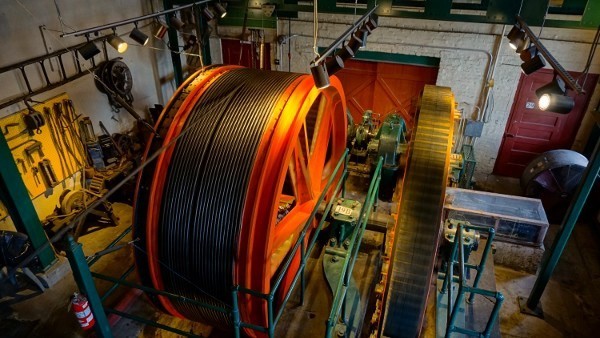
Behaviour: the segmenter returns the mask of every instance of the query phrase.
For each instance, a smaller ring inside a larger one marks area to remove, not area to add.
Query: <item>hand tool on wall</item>
[[[38,163],[38,166],[45,184],[48,187],[53,187],[57,185],[58,185],[58,180],[56,176],[50,160],[46,159],[44,159]]]
[[[27,173],[27,167],[24,160],[21,158],[17,158],[16,161],[18,164],[22,166],[23,172],[23,173]]]
[[[36,186],[38,186],[40,182],[40,180],[38,176],[39,170],[35,165],[33,168],[32,166],[32,171],[34,178],[34,182]]]
[[[33,157],[33,153],[37,152],[40,158],[42,158],[45,156],[42,150],[42,144],[40,141],[34,140],[33,144],[25,148],[25,153],[31,165],[33,165],[34,161]]]
[[[40,128],[45,125],[45,121],[43,115],[39,112],[34,109],[29,103],[32,100],[25,100],[24,102],[28,110],[28,113],[23,115],[23,118],[27,129],[30,135],[34,135],[34,131],[39,134],[43,131]]]
[[[15,146],[11,147],[10,150],[12,151],[31,143],[40,142],[36,140],[27,140],[25,141],[20,143]]]
[[[59,158],[62,176],[64,178],[72,176],[73,172],[71,168],[71,162],[67,160],[66,155],[61,142],[61,138],[57,134],[57,128],[53,119],[50,108],[44,107],[43,111],[49,129],[52,142],[57,152]]]
[[[9,128],[13,127],[17,127],[21,125],[18,123],[9,123],[5,125],[4,124],[2,132],[4,136],[5,135],[8,135],[10,133]]]

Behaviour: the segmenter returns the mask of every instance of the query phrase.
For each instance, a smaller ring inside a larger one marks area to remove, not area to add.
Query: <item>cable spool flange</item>
[[[317,91],[311,77],[297,74],[259,71],[230,66],[207,68],[194,74],[176,93],[163,112],[156,127],[163,138],[150,141],[144,158],[161,148],[171,144],[140,176],[136,193],[134,232],[141,242],[136,251],[136,262],[141,282],[155,288],[222,307],[231,307],[233,286],[238,285],[264,293],[271,292],[271,281],[313,208],[327,178],[344,150],[346,132],[345,101],[340,82],[334,78],[329,89]],[[223,326],[232,324],[227,314],[159,296],[150,298],[162,309],[176,316]],[[242,321],[267,326],[266,302],[256,297],[239,296]],[[282,200],[293,201],[284,217],[278,219],[278,208]],[[282,285],[282,292],[288,289],[297,266],[297,261],[289,271]]]

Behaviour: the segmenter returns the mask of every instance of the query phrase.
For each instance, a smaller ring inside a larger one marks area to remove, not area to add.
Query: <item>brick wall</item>
[[[493,179],[491,175],[511,108],[521,72],[519,56],[509,47],[507,39],[502,37],[503,25],[461,23],[380,17],[379,26],[369,38],[366,50],[383,52],[436,57],[440,58],[440,66],[437,84],[451,87],[455,95],[459,108],[464,109],[465,113],[476,116],[478,112],[478,101],[482,87],[485,83],[485,76],[488,59],[497,57],[493,86],[494,105],[485,125],[482,136],[476,143],[475,147],[478,164],[475,177],[480,187],[485,189],[487,184]],[[582,71],[588,55],[595,31],[586,30],[543,28],[542,41],[555,57],[567,70]],[[291,71],[296,72],[308,72],[310,62],[315,56],[312,50],[313,40],[312,36],[313,28],[311,13],[300,13],[299,18],[291,21],[291,33],[300,35],[291,39]],[[326,47],[345,30],[357,18],[349,15],[331,15],[320,14],[319,19],[319,32],[318,47]],[[588,111],[572,148],[579,150],[584,147],[593,123]],[[288,20],[279,20],[279,34],[288,34]],[[597,105],[600,98],[600,92],[597,87],[588,110]],[[287,46],[283,45],[284,50],[281,69],[288,70]],[[592,63],[591,72],[600,73],[600,62],[597,56]],[[220,34],[228,35],[228,30],[220,26]],[[230,28],[234,31],[239,35],[239,28]],[[275,30],[266,35],[275,36]],[[533,31],[538,32],[539,28],[534,27]]]

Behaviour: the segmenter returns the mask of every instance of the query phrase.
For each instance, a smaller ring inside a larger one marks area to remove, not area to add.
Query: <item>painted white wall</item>
[[[70,47],[85,41],[84,37],[60,38],[61,31],[69,32],[73,29],[79,30],[155,12],[162,9],[162,0],[108,0],[104,1],[88,0],[20,0],[18,1],[1,1],[0,6],[0,33],[3,50],[0,54],[0,67],[11,65],[29,59],[46,54],[45,48],[39,26],[44,25],[46,29],[44,33],[49,52]],[[151,37],[148,46],[155,48],[141,47],[127,37],[133,25],[122,26],[117,31],[129,44],[128,50],[123,54],[119,54],[109,46],[108,51],[109,58],[122,57],[124,62],[129,66],[133,77],[133,108],[142,116],[146,116],[148,108],[158,103],[164,104],[172,95],[175,89],[171,59],[164,42],[152,38],[152,19],[140,23],[140,29]],[[100,133],[97,121],[102,121],[110,132],[125,132],[133,128],[134,120],[124,109],[118,113],[112,112],[106,96],[97,90],[91,75],[86,75],[59,88],[33,97],[40,102],[64,92],[71,98],[78,113],[88,116],[92,119],[96,133]],[[26,87],[17,71],[0,75],[0,99],[5,100],[26,92]],[[66,180],[63,184],[56,187],[51,195],[37,197],[34,202],[39,217],[43,218],[52,212],[62,191],[73,186],[73,180]],[[0,110],[0,118],[19,111],[26,107],[20,103]],[[50,79],[60,79],[56,63],[52,73],[47,63]],[[40,85],[41,77],[31,76],[33,89]],[[10,218],[0,222],[0,228],[11,228]],[[61,26],[55,3],[59,6],[65,26]],[[110,34],[111,30],[101,32],[101,34]],[[75,63],[65,61],[65,65],[70,65]],[[82,60],[84,66],[90,64]]]
[[[490,180],[494,179],[492,172],[512,105],[521,72],[520,68],[521,62],[519,56],[508,45],[507,39],[502,36],[503,25],[463,23],[380,17],[379,26],[368,39],[366,50],[371,51],[435,57],[440,58],[440,65],[437,84],[451,87],[455,95],[458,106],[474,116],[477,112],[477,103],[484,80],[484,76],[489,55],[494,55],[495,46],[499,43],[493,90],[494,100],[494,108],[483,130],[483,135],[476,143],[475,149],[477,160],[477,167],[475,177],[480,187],[485,189]],[[571,71],[583,71],[595,32],[594,30],[543,28],[542,41],[564,68]],[[291,39],[291,71],[308,73],[310,63],[315,57],[313,50],[313,19],[311,13],[300,13],[299,18],[291,21],[291,33],[300,35]],[[318,47],[326,47],[347,29],[357,17],[345,15],[319,14]],[[593,125],[590,110],[596,106],[600,99],[600,85],[594,93],[582,125],[573,146],[574,150],[580,150],[584,147]],[[219,27],[220,36],[239,36],[239,28]],[[278,34],[288,34],[288,19],[278,21]],[[280,70],[288,70],[287,45],[283,45],[284,51]],[[600,74],[600,60],[597,56],[593,61],[590,72]],[[276,36],[277,32],[270,30],[265,36]],[[534,32],[538,32],[540,27],[532,27]],[[507,31],[512,27],[506,27]]]

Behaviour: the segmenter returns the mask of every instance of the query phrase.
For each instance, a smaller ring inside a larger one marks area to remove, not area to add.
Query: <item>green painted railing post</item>
[[[0,157],[1,161],[0,170],[0,198],[7,209],[17,231],[27,234],[34,249],[38,249],[49,242],[48,238],[43,228],[28,192],[15,162],[14,162],[12,154],[4,135],[0,135]],[[47,269],[57,260],[51,247],[49,246],[38,255],[39,260],[43,268]]]
[[[179,87],[183,82],[183,71],[180,52],[179,51],[179,39],[177,31],[173,28],[168,28],[169,47],[173,66],[174,76],[176,87]],[[172,9],[173,7],[173,1],[169,0],[163,0],[163,5],[165,10]],[[168,25],[171,17],[175,15],[174,13],[165,15],[165,20]]]
[[[113,336],[111,332],[109,323],[106,316],[101,300],[95,285],[84,254],[82,248],[81,244],[77,243],[70,234],[67,237],[67,247],[66,252],[73,274],[75,280],[81,293],[83,293],[87,298],[92,312],[96,321],[94,328],[98,337],[103,338],[112,338]]]
[[[553,243],[548,255],[544,259],[540,271],[528,298],[526,304],[529,309],[535,312],[545,288],[551,277],[567,244],[573,230],[589,194],[600,171],[600,139],[596,145],[595,149],[591,156],[589,163],[583,174],[581,181],[574,195],[574,198],[563,221],[560,229]]]
[[[473,284],[473,288],[477,288],[484,271],[488,256],[491,249],[491,245],[495,236],[495,228],[489,228],[488,232],[488,236],[485,248],[482,255],[482,259],[476,269],[477,273]],[[474,302],[475,293],[471,293],[469,297],[467,302],[470,303]]]
[[[234,289],[232,292],[232,302],[233,306],[232,313],[234,328],[234,330],[235,338],[240,338],[241,336],[241,323],[239,310],[238,301],[238,292],[237,287],[234,287]]]

